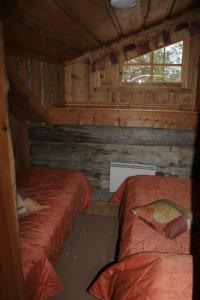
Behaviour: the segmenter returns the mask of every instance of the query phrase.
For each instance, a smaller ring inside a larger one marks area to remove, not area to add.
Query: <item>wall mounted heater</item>
[[[111,162],[110,165],[110,192],[115,192],[116,190],[125,179],[130,176],[141,175],[155,175],[156,171],[156,166],[151,165],[147,165],[130,163]]]

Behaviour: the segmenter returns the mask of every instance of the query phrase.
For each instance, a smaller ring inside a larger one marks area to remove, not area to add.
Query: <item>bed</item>
[[[186,208],[191,209],[191,198],[198,201],[199,189],[190,180],[171,177],[147,176],[134,176],[126,179],[119,188],[114,195],[111,202],[121,205],[120,214],[119,249],[118,258],[117,262],[103,272],[97,279],[90,288],[89,292],[98,299],[109,300],[161,300],[192,300],[193,274],[193,254],[200,253],[199,231],[196,231],[195,246],[191,255],[190,244],[190,231],[185,232],[173,239],[168,239],[154,230],[130,211],[135,207],[139,207],[159,199],[170,199]]]
[[[62,250],[64,242],[71,229],[76,216],[87,207],[91,205],[91,186],[85,175],[78,171],[45,167],[31,167],[23,172],[17,180],[17,189],[29,197],[37,201],[43,208],[36,213],[19,219],[19,227],[21,242],[21,248],[24,279],[27,299],[32,300],[42,300],[53,295],[62,289],[62,285],[59,280],[54,270],[54,266]]]

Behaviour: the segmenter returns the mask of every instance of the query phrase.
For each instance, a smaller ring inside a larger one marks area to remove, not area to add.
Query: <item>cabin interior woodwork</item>
[[[15,176],[32,164],[46,164],[50,166],[62,166],[84,170],[88,176],[97,192],[106,198],[108,194],[109,166],[107,162],[120,157],[128,161],[137,157],[137,153],[151,153],[155,160],[160,161],[159,172],[180,176],[190,177],[193,160],[200,104],[200,3],[195,0],[140,0],[135,7],[125,10],[116,10],[110,6],[110,0],[84,0],[45,0],[41,1],[7,0],[0,5],[1,19],[0,42],[0,93],[1,97],[0,110],[1,128],[0,135],[2,150],[0,154],[1,187],[0,215],[1,240],[0,261],[0,285],[0,299],[5,300],[16,299],[24,299],[17,219],[15,204]],[[163,32],[168,32],[171,44],[183,40],[184,44],[182,83],[178,85],[130,85],[123,84],[121,70],[124,62],[136,57],[135,47],[140,47],[147,42],[151,45],[154,39],[160,39]],[[157,141],[148,144],[146,138],[148,134],[156,135]],[[142,159],[138,154],[138,161],[145,163]],[[135,138],[135,142],[130,142],[130,137]],[[170,146],[169,135],[173,141]],[[132,49],[125,51],[133,45]],[[56,158],[55,153],[60,156]],[[170,158],[174,155],[175,159]]]

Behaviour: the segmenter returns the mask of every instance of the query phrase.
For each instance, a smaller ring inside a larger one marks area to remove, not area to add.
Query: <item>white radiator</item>
[[[125,179],[130,176],[141,175],[155,175],[156,171],[156,166],[151,165],[147,165],[130,163],[111,162],[110,165],[110,192],[115,192],[116,190]]]

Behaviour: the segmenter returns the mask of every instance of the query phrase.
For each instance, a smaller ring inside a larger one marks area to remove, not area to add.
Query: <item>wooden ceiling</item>
[[[23,50],[31,51],[35,54],[49,56],[61,60],[71,60],[76,58],[89,51],[102,47],[129,35],[157,24],[166,19],[172,18],[188,10],[199,6],[199,0],[139,0],[136,6],[130,9],[124,10],[114,10],[110,5],[110,0],[28,0],[7,0],[5,8],[6,10],[4,20],[5,39],[7,46]]]

